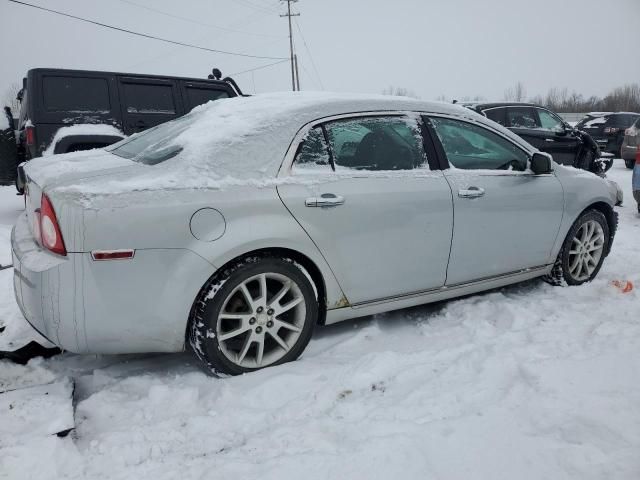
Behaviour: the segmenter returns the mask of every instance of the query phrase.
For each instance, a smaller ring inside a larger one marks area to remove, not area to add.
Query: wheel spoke
[[[264,336],[257,340],[258,345],[256,358],[256,362],[257,366],[261,366],[263,361],[264,353]]]
[[[303,301],[303,298],[304,297],[300,296],[293,299],[286,304],[282,306],[279,305],[274,307],[275,315],[276,317],[285,313],[293,308],[299,304]]]
[[[571,262],[569,266],[570,273],[573,275],[577,267],[580,262],[580,257],[579,255],[575,255]]]
[[[272,307],[275,305],[277,307],[282,299],[289,291],[291,286],[291,283],[288,279],[284,284],[280,291],[269,301],[269,306]]]
[[[219,341],[223,342],[242,334],[248,331],[250,327],[249,326],[248,324],[243,324],[242,326],[234,330],[219,335],[218,338]]]
[[[251,294],[247,288],[245,283],[242,283],[239,287],[239,289],[242,293],[251,311],[254,312],[255,310],[255,303],[253,298]]]
[[[254,334],[252,333],[248,335],[241,350],[238,355],[238,363],[242,363],[247,354],[249,349],[254,341]]]
[[[219,316],[221,319],[238,320],[245,322],[250,316],[249,314],[245,314],[231,313],[222,312]]]
[[[276,333],[270,330],[269,334],[282,348],[285,352],[288,352],[290,348],[282,338]]]
[[[297,327],[297,326],[287,322],[285,322],[281,320],[274,320],[274,327],[279,328],[284,328],[297,333],[301,332],[301,328]]]
[[[260,304],[260,306],[266,306],[267,302],[267,297],[268,293],[267,291],[266,274],[261,274],[259,277],[260,292],[260,296],[257,300]]]

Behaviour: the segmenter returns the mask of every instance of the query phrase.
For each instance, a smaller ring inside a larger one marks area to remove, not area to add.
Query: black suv
[[[0,171],[11,172],[15,178],[15,165],[42,155],[45,150],[54,154],[103,147],[121,140],[125,136],[141,131],[185,114],[195,107],[212,100],[243,95],[236,83],[229,77],[222,79],[219,70],[215,69],[209,79],[187,78],[139,74],[38,68],[29,70],[18,95],[21,105],[17,129],[17,156],[4,155],[0,160]],[[60,128],[79,124],[106,125],[112,127],[102,128],[70,129],[68,134],[57,136],[55,145],[50,144]]]
[[[472,109],[507,128],[541,151],[551,154],[555,162],[560,164],[569,165],[599,173],[608,170],[612,164],[612,159],[595,162],[600,156],[599,148],[593,139],[587,134],[571,126],[555,113],[543,107],[534,104],[501,102],[503,103],[462,103],[462,105]]]
[[[597,143],[602,151],[615,154],[616,156],[621,155],[621,149],[625,134],[625,130],[633,125],[636,120],[640,119],[640,113],[622,112],[613,113],[596,112],[588,114],[577,123],[576,127],[588,133]]]

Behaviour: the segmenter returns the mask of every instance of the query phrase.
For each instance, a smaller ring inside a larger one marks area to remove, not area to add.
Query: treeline
[[[586,97],[574,91],[570,92],[567,88],[551,88],[546,95],[542,95],[534,96],[528,100],[534,103],[542,105],[554,111],[562,113],[567,113],[571,112],[580,113],[594,111],[619,111],[640,112],[640,84],[634,83],[615,88],[609,93],[603,97],[592,96]],[[512,92],[514,88],[505,91],[505,98],[508,92]]]

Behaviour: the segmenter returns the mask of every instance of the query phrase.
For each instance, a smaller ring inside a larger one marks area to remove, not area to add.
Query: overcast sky
[[[640,81],[640,0],[300,0],[293,8],[302,15],[296,18],[300,28],[294,27],[294,39],[301,63],[301,89],[378,93],[390,85],[408,88],[424,99],[475,97],[502,99],[505,89],[522,80],[529,96],[545,93],[550,87],[567,87],[582,94],[602,96],[615,86]],[[30,67],[78,68],[205,77],[214,65],[229,75],[276,61],[211,53],[132,36],[0,0],[0,97],[10,82],[19,81]],[[135,31],[212,48],[268,57],[288,57],[287,20],[278,16],[287,9],[277,0],[26,0],[31,3]],[[250,93],[291,89],[289,63],[283,63],[254,72],[235,75],[241,87]],[[188,19],[178,19],[149,10],[144,6]]]

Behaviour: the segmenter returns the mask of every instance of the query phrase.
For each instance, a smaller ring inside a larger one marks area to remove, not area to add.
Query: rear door
[[[430,290],[444,286],[453,224],[453,209],[450,188],[441,171],[429,169],[428,161],[436,161],[432,143],[425,150],[419,124],[415,118],[384,115],[380,116],[360,116],[333,120],[312,129],[299,147],[290,173],[301,181],[283,183],[277,187],[282,201],[318,247],[330,265],[350,303],[355,304]]]
[[[175,81],[168,79],[153,79],[138,77],[118,77],[119,90],[124,132],[128,135],[142,131],[182,115],[184,111],[178,89]]]
[[[230,89],[226,89],[218,85],[212,85],[205,82],[181,81],[179,82],[185,113],[189,112],[195,107],[204,104],[208,102],[235,96]]]

